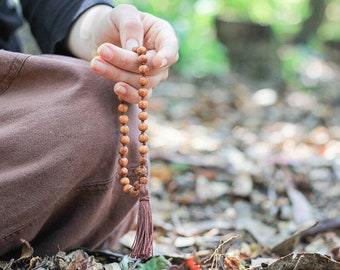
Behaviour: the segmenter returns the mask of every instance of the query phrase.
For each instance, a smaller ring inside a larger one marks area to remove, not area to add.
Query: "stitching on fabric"
[[[27,60],[30,56],[31,55],[18,54],[13,60],[11,64],[10,68],[7,74],[0,83],[0,95],[2,94],[8,89],[19,73]]]
[[[101,191],[106,190],[112,188],[114,184],[114,180],[120,181],[118,179],[118,173],[116,172],[111,178],[104,180],[100,182],[90,183],[79,186],[74,189],[73,192],[88,192]],[[129,175],[129,177],[132,181],[133,182],[137,179],[137,175],[134,173],[138,166],[128,169],[132,172]]]

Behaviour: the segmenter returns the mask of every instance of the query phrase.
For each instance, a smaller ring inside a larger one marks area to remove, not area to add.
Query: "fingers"
[[[159,68],[167,66],[169,67],[177,62],[179,57],[178,52],[179,47],[177,38],[174,30],[172,26],[166,21],[158,18],[150,14],[146,13],[142,13],[143,21],[145,28],[145,33],[147,33],[145,37],[145,43],[148,48],[155,49],[157,52],[152,61],[155,68]]]
[[[105,49],[99,50],[99,56],[95,57],[91,62],[91,67],[94,72],[98,74],[116,82],[124,82],[130,85],[135,88],[139,88],[138,81],[140,75],[138,70],[139,66],[137,60],[137,56],[134,52],[130,52],[117,47],[111,44],[106,44]],[[157,69],[153,68],[152,63],[152,57],[156,53],[151,51],[147,55],[150,60],[146,63],[149,67],[150,71],[147,75],[149,79],[149,83],[147,87],[153,88],[162,81],[168,77],[168,68],[161,69]],[[109,48],[113,49],[108,52]]]
[[[141,14],[134,6],[125,4],[121,4],[113,9],[111,15],[111,19],[114,25],[116,25],[119,30],[121,44],[122,48],[126,49],[129,51],[131,51],[133,47],[141,46],[143,43],[144,29],[142,21]]]
[[[91,61],[91,67],[94,72],[104,77],[117,82],[114,89],[114,92],[129,103],[136,103],[141,99],[138,95],[138,90],[140,86],[138,82],[140,76],[138,69],[139,65],[137,61],[137,55],[133,52],[122,49],[111,44],[103,44],[98,51],[99,55]],[[150,71],[147,75],[149,82],[146,88],[155,88],[160,82],[165,80],[168,76],[168,68],[160,69],[156,69],[152,67],[152,59],[155,54],[155,51],[149,51],[147,55],[150,60],[146,63],[150,67]]]
[[[140,96],[138,95],[138,91],[137,89],[130,86],[130,85],[123,82],[120,82],[115,84],[114,89],[115,94],[124,100],[132,104],[136,104],[137,103],[141,100]],[[149,88],[148,92],[148,96],[145,98],[148,99],[151,97],[152,93],[152,88]]]

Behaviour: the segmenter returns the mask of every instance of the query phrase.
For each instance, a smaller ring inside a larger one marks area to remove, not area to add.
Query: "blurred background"
[[[142,10],[163,18],[170,22],[176,30],[180,44],[180,59],[172,69],[169,78],[156,88],[150,101],[150,120],[151,175],[150,188],[154,218],[156,253],[171,254],[196,254],[206,256],[220,243],[236,233],[242,237],[234,251],[247,260],[270,251],[282,257],[293,251],[320,252],[340,261],[340,105],[340,0],[135,0],[115,0],[115,4],[130,3]],[[25,42],[26,52],[39,53],[33,40]],[[127,240],[122,240],[123,246],[131,244],[134,236],[127,235]],[[20,32],[26,41],[28,31],[27,25]]]
[[[295,79],[305,58],[321,54],[325,57],[334,60],[335,53],[339,59],[340,37],[340,0],[259,0],[255,1],[241,0],[178,0],[166,1],[150,0],[146,1],[118,0],[114,3],[130,3],[145,11],[166,19],[173,25],[177,32],[180,43],[180,60],[176,68],[179,73],[188,78],[200,78],[206,76],[224,76],[229,69],[248,73],[258,79],[267,79],[273,76],[289,81]],[[250,68],[246,68],[247,64],[251,64]],[[251,71],[254,66],[258,69]]]

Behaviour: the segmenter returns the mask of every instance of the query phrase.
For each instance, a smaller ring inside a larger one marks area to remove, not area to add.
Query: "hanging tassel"
[[[135,238],[130,255],[130,257],[144,260],[148,259],[153,256],[153,230],[152,215],[147,186],[145,183],[140,186],[140,194],[138,216],[138,226]]]

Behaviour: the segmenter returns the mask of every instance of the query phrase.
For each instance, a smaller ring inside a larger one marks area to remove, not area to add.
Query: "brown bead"
[[[146,65],[141,65],[141,67],[140,65],[138,69],[139,73],[146,75],[145,74],[149,73],[150,70],[148,66]]]
[[[132,52],[137,53],[138,47],[136,46],[132,48]]]
[[[144,121],[148,119],[148,113],[144,111],[138,113],[138,118],[142,121]]]
[[[118,162],[120,166],[125,167],[128,165],[128,159],[126,157],[123,157],[119,158]]]
[[[123,177],[127,175],[128,173],[128,169],[124,167],[122,168],[120,168],[119,173],[119,175]]]
[[[129,127],[126,125],[124,125],[120,127],[120,133],[124,135],[128,134],[129,130]]]
[[[132,189],[133,189],[132,185],[128,184],[127,184],[123,186],[123,192],[129,194],[131,188]]]
[[[146,64],[146,63],[148,59],[146,55],[142,55],[138,56],[138,63],[141,64]]]
[[[145,77],[140,77],[138,81],[140,85],[144,87],[145,86],[149,83],[149,79]]]
[[[146,185],[148,182],[148,177],[144,176],[142,177],[140,177],[139,182],[141,184]]]
[[[120,146],[118,150],[120,154],[124,156],[128,154],[129,151],[127,146]]]
[[[146,88],[140,88],[138,91],[139,96],[142,98],[143,98],[148,96],[148,89]]]
[[[129,119],[127,115],[120,115],[119,118],[119,123],[123,125],[128,123]]]
[[[137,49],[136,51],[138,55],[145,55],[147,53],[147,49],[143,46],[142,46],[138,48]]]
[[[126,145],[130,143],[130,139],[129,136],[125,135],[120,137],[120,142],[124,145]]]
[[[139,108],[143,110],[147,109],[148,107],[148,102],[145,100],[140,100],[138,104]]]
[[[128,105],[124,103],[122,103],[118,105],[118,111],[122,113],[126,113],[128,110]]]
[[[127,177],[122,177],[120,180],[120,184],[123,186],[130,184],[130,179]]]
[[[133,188],[131,188],[128,193],[129,195],[135,197],[139,195],[139,191]]]
[[[139,160],[139,164],[142,165],[146,165],[148,163],[148,159],[145,157],[140,157]]]
[[[140,190],[140,184],[137,180],[136,182],[134,182],[133,186],[135,190]]]
[[[138,128],[141,132],[143,132],[147,131],[148,127],[149,126],[145,123],[139,123]]]
[[[141,166],[136,169],[136,174],[141,177],[144,176],[146,176],[148,172],[147,168],[145,166]]]
[[[143,133],[144,134],[140,134],[138,138],[139,142],[142,143],[146,143],[148,140],[149,139],[147,135]]]
[[[141,155],[145,155],[149,152],[149,148],[145,145],[140,145],[138,150]]]

